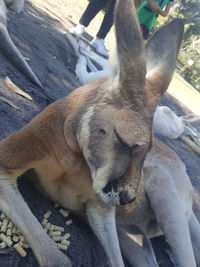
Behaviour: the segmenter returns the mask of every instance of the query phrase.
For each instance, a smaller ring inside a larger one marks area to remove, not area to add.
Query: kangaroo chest
[[[37,176],[37,184],[40,190],[52,200],[58,203],[62,206],[72,211],[78,212],[83,210],[85,203],[94,197],[91,182],[90,173],[88,167],[84,164],[80,164],[74,165],[64,169],[55,159],[49,159],[42,162],[38,163],[35,169]]]

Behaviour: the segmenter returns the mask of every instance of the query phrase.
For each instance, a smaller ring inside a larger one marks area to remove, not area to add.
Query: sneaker
[[[70,34],[71,33],[77,36],[77,37],[82,35],[84,32],[85,26],[80,24],[77,25],[73,28],[70,30]]]
[[[108,57],[109,54],[108,51],[105,46],[104,41],[105,40],[101,39],[96,38],[92,40],[90,44],[97,52],[106,57]]]

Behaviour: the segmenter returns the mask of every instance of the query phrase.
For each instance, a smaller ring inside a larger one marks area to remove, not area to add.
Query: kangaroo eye
[[[140,147],[140,145],[136,144],[131,147],[133,150],[138,150]]]
[[[140,145],[134,145],[131,147],[132,155],[133,155],[138,152],[140,151]]]
[[[103,135],[107,134],[105,133],[107,132],[103,129],[99,129],[99,133]]]

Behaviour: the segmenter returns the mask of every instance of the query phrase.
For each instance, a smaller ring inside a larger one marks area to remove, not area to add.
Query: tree
[[[196,89],[200,90],[200,76],[199,72],[200,68],[200,59],[199,61],[200,55],[200,0],[182,0],[179,2],[175,2],[174,7],[170,15],[167,19],[165,18],[159,17],[157,27],[164,23],[168,20],[174,18],[178,18],[176,17],[182,18],[185,25],[185,30],[181,49],[179,55],[179,66],[181,66],[181,70],[185,70],[181,74],[184,78],[192,84]]]

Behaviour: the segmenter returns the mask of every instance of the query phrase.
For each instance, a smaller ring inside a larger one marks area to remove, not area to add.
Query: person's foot
[[[109,54],[108,51],[105,46],[104,41],[105,40],[101,39],[96,38],[92,40],[90,44],[98,53],[106,57],[108,57]]]
[[[77,37],[81,36],[84,32],[85,26],[80,24],[77,25],[73,28],[70,30],[70,34],[71,33],[77,36]]]

